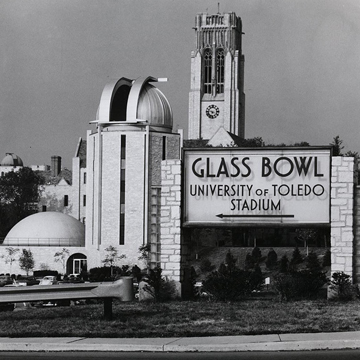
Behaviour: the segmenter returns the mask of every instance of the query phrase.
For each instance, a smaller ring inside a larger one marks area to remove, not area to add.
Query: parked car
[[[45,276],[45,277],[41,279],[39,285],[57,285],[58,283],[56,276]]]
[[[13,284],[13,280],[11,276],[5,275],[0,275],[0,287],[4,287],[5,285],[9,285]],[[0,312],[7,311],[13,311],[15,307],[15,304],[13,303],[0,303]]]
[[[82,283],[86,282],[79,276],[81,275],[75,274],[71,274],[69,275],[65,275],[62,281],[60,282],[64,284],[71,283]]]
[[[17,286],[27,286],[38,285],[40,282],[41,281],[32,276],[18,276],[15,282],[19,285]]]
[[[1,275],[0,278],[0,287],[4,287],[2,286],[13,284],[13,280],[11,276],[5,275]]]

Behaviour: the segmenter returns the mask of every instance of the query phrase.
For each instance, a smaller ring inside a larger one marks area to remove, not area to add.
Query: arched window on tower
[[[204,57],[203,55],[204,63],[204,93],[207,94],[211,94],[212,92],[211,87],[212,67],[212,51],[209,47],[204,50]]]
[[[224,67],[225,69],[224,62],[225,58],[224,53],[224,49],[220,48],[216,50],[216,93],[219,94],[224,92]]]

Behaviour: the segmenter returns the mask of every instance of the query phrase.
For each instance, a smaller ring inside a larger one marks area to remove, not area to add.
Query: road
[[[38,359],[42,360],[75,359],[108,359],[131,360],[205,360],[270,360],[356,360],[360,359],[360,349],[356,350],[343,350],[321,351],[317,351],[269,352],[240,352],[194,353],[155,353],[145,352],[141,353],[135,352],[45,352],[0,352],[0,356],[1,360],[32,360]]]

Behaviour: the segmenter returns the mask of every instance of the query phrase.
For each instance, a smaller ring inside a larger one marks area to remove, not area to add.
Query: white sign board
[[[250,148],[184,149],[184,225],[213,225],[270,224],[328,224],[330,217],[330,152],[330,148]]]

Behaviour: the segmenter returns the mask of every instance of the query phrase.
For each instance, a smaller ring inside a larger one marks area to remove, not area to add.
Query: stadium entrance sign
[[[294,225],[310,225],[321,224],[325,225],[330,223],[330,208],[331,152],[330,148],[306,147],[302,148],[234,148],[184,149],[184,225],[210,226],[273,225],[279,224]]]

